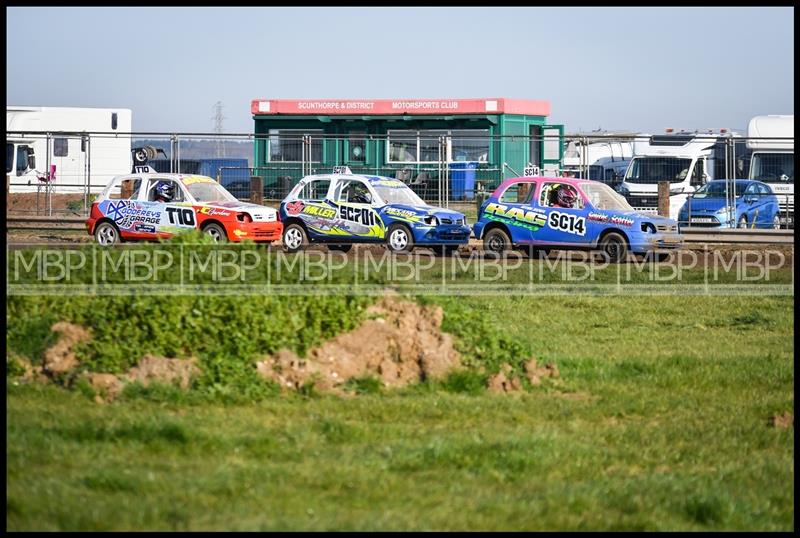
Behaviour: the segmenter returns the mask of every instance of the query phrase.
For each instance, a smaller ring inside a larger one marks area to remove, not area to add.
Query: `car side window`
[[[351,203],[372,204],[372,197],[366,184],[359,180],[348,180],[342,182],[336,193],[336,201],[342,203]]]
[[[142,180],[138,177],[131,177],[129,178],[125,178],[114,184],[106,196],[110,199],[137,199],[139,195],[139,191],[141,186]]]
[[[301,200],[316,201],[321,201],[326,197],[330,186],[331,180],[326,178],[327,179],[321,179],[313,180],[306,184],[297,194],[297,198]]]
[[[757,185],[755,184],[750,184],[745,191],[744,195],[756,195],[757,193],[757,189],[756,191]]]
[[[184,201],[184,197],[183,192],[178,182],[170,179],[156,178],[150,180],[148,188],[147,197],[147,201],[176,203]],[[172,186],[172,194],[170,199],[166,200],[161,197],[159,193],[160,192],[159,185],[163,186]]]
[[[551,182],[543,183],[539,199],[539,204],[543,207],[556,207],[563,208],[582,209],[584,205],[583,199],[574,186],[565,183]]]
[[[508,203],[519,204],[528,203],[534,190],[535,183],[527,182],[518,182],[508,186],[498,199],[500,203]]]
[[[762,196],[767,196],[773,194],[770,188],[766,185],[758,185],[759,193]]]

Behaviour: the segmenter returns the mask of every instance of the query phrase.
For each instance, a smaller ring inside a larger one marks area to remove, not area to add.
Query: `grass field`
[[[445,309],[444,329],[458,336],[460,348],[471,364],[489,363],[510,349],[558,365],[563,385],[557,390],[546,384],[529,392],[501,395],[432,383],[404,389],[351,397],[274,395],[233,404],[163,388],[126,393],[115,403],[99,405],[79,391],[14,383],[7,377],[7,529],[12,530],[102,529],[383,530],[637,530],[792,530],[794,526],[794,430],[768,426],[768,418],[794,409],[793,297],[586,297],[518,298],[506,297],[427,297]],[[325,336],[323,327],[307,338]]]

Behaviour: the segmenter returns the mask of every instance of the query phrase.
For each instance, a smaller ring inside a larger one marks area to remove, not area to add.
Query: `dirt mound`
[[[159,357],[147,354],[126,373],[120,376],[107,373],[83,372],[80,377],[86,380],[97,393],[107,400],[112,400],[121,392],[126,383],[139,382],[146,386],[154,381],[177,385],[184,390],[189,388],[192,379],[200,375],[201,371],[195,358],[185,359],[178,359]],[[58,322],[52,326],[51,330],[60,333],[58,341],[44,352],[42,366],[34,365],[21,358],[15,358],[25,370],[24,379],[46,381],[45,374],[59,382],[71,384],[72,380],[62,377],[57,377],[72,371],[80,364],[72,348],[78,343],[88,341],[91,337],[90,332],[80,326],[65,322]]]
[[[67,373],[79,364],[75,354],[72,350],[73,346],[81,342],[88,341],[91,337],[90,333],[82,327],[66,322],[58,322],[52,326],[51,331],[62,333],[56,344],[49,348],[44,353],[43,370],[50,375],[55,375]]]
[[[793,414],[787,411],[781,415],[777,415],[770,417],[769,424],[774,427],[779,428],[789,428],[793,427]]]
[[[184,359],[173,359],[153,356],[148,354],[141,359],[138,364],[130,369],[124,377],[129,382],[137,381],[146,386],[152,381],[156,381],[171,384],[175,383],[185,390],[189,388],[192,379],[200,375],[201,371],[198,366],[196,358]]]
[[[95,397],[95,401],[101,403],[106,400],[111,401],[121,392],[124,387],[123,383],[115,374],[101,373],[92,373],[90,372],[83,375],[97,395]]]
[[[493,392],[497,392],[501,393],[519,391],[523,389],[522,383],[519,377],[513,374],[513,370],[512,366],[508,364],[504,364],[498,373],[489,379],[488,389]],[[530,382],[532,386],[536,386],[541,385],[543,377],[559,378],[559,371],[556,365],[552,363],[548,363],[541,367],[537,366],[537,362],[535,358],[530,358],[524,365],[525,376]]]
[[[320,391],[341,392],[345,383],[351,379],[369,376],[378,377],[386,387],[397,387],[431,378],[441,378],[450,370],[460,366],[460,356],[454,348],[451,336],[440,331],[444,313],[440,307],[419,305],[415,302],[385,296],[367,310],[368,319],[357,329],[340,335],[309,351],[306,358],[301,358],[291,351],[283,350],[257,363],[257,371],[264,378],[279,383],[283,388],[297,389],[310,382]]]
[[[127,383],[138,382],[146,386],[153,382],[178,385],[182,390],[187,390],[190,386],[192,380],[201,374],[201,370],[196,364],[196,358],[180,359],[159,357],[147,354],[143,357],[136,366],[130,368],[128,372],[120,376],[107,373],[86,372],[82,376],[97,393],[95,400],[100,402],[113,400],[121,393]]]

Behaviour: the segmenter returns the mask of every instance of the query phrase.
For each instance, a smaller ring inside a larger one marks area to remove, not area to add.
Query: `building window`
[[[419,131],[419,154],[421,162],[439,162],[441,159],[440,148],[441,142],[440,137],[448,135],[448,131],[428,130]]]
[[[463,130],[454,130],[450,132],[452,139],[451,145],[452,161],[468,161],[487,162],[489,150],[489,133],[488,129],[467,129]]]
[[[354,132],[349,134],[348,145],[348,161],[354,163],[366,163],[366,134],[363,132]]]
[[[321,136],[314,136],[322,133],[322,130],[280,129],[270,129],[268,143],[268,162],[301,162],[308,161],[307,148],[304,147],[304,135],[311,135],[310,152],[311,162],[321,162],[322,158],[322,140]]]
[[[439,162],[442,156],[440,152],[441,136],[450,136],[450,147],[446,148],[446,161],[466,161],[487,162],[489,150],[489,137],[487,129],[465,129],[461,130],[389,130],[388,163],[420,163]]]
[[[59,157],[64,157],[68,156],[68,139],[64,138],[55,138],[53,141],[53,152],[54,156]]]
[[[403,130],[389,130],[388,133],[389,142],[388,147],[389,149],[388,162],[418,162],[417,131]]]

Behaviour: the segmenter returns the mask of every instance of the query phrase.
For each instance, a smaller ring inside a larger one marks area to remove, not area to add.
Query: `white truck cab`
[[[747,133],[747,146],[752,152],[748,177],[769,184],[778,199],[781,209],[780,213],[781,224],[793,227],[794,187],[794,130],[793,115],[764,115],[754,117],[749,121]]]

